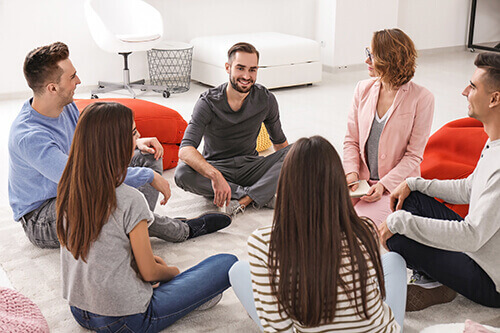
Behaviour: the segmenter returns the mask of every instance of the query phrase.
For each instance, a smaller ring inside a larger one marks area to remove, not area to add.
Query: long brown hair
[[[57,234],[61,245],[66,247],[73,255],[75,259],[81,258],[85,262],[91,245],[97,238],[103,226],[116,207],[116,188],[124,181],[128,165],[131,159],[133,148],[132,128],[133,124],[133,114],[130,109],[118,103],[109,103],[97,102],[86,107],[81,115],[76,128],[67,163],[58,186],[56,207],[57,213]]]
[[[374,61],[374,68],[381,80],[397,88],[411,80],[415,74],[417,53],[413,42],[409,36],[405,34],[402,30],[396,28],[394,29],[386,29],[374,32],[371,45]]]
[[[380,258],[378,240],[374,237],[375,230],[371,222],[358,217],[351,202],[341,161],[333,146],[324,137],[314,136],[310,138],[302,138],[293,144],[284,162],[279,179],[275,212],[269,247],[269,261],[271,290],[277,299],[280,311],[284,310],[290,317],[308,328],[334,321],[337,301],[337,291],[339,286],[343,289],[361,317],[369,318],[366,289],[369,265],[364,253],[365,249],[369,259],[374,265],[382,296],[385,297],[384,281]],[[349,276],[341,275],[339,271],[342,261],[347,255],[350,263],[349,274],[354,282],[359,280],[358,288],[352,287],[348,281]]]

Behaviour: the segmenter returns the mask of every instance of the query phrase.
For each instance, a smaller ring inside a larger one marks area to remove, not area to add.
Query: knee
[[[395,252],[401,255],[403,250],[407,247],[408,239],[408,238],[402,235],[398,234],[394,234],[391,238],[388,239],[386,244],[390,251]]]
[[[189,167],[189,166],[182,162],[179,162],[178,166],[176,168],[174,175],[174,180],[177,186],[184,189],[185,183],[186,185],[186,181],[189,177],[190,172],[191,173],[189,169],[193,170]]]
[[[398,269],[406,269],[406,262],[402,256],[399,253],[395,252],[390,252],[383,254],[381,258],[382,262],[383,267],[390,267],[388,266]]]
[[[414,212],[415,208],[419,206],[419,202],[421,202],[422,197],[426,197],[427,196],[418,191],[412,191],[408,197],[404,200],[403,204],[402,209],[409,212]]]
[[[234,255],[233,254],[221,253],[223,254],[218,254],[214,257],[217,257],[217,260],[221,266],[221,268],[227,268],[227,272],[228,271],[238,262],[238,258]]]
[[[246,273],[250,274],[250,267],[249,262],[245,261],[236,261],[232,266],[229,271],[229,276],[231,281],[231,277],[237,277],[242,275]]]
[[[131,165],[131,166],[142,167],[146,167],[151,169],[160,174],[164,173],[163,172],[163,166],[162,157],[157,160],[155,159],[153,154],[148,154],[150,153],[143,154],[140,150],[136,149],[132,158]]]

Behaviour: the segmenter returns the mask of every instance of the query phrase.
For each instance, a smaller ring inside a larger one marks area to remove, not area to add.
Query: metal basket
[[[152,85],[158,85],[165,86],[166,90],[172,93],[180,93],[188,91],[190,87],[192,62],[193,45],[177,42],[162,43],[157,47],[147,51],[148,64],[150,80]]]

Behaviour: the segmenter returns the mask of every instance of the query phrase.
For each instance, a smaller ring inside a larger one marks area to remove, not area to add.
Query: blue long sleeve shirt
[[[9,168],[8,183],[9,201],[16,221],[26,214],[40,207],[46,200],[56,197],[58,183],[66,165],[71,144],[80,113],[73,102],[64,107],[63,111],[56,119],[42,115],[32,108],[30,99],[24,103],[23,107],[11,126],[8,145],[9,153]],[[125,181],[128,186],[138,187],[147,183],[151,183],[154,177],[154,170],[140,167],[129,167]]]

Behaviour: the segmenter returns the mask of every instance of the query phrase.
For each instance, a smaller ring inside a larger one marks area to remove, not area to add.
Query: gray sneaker
[[[442,284],[434,280],[421,272],[413,271],[413,273],[410,279],[409,284],[415,285],[425,289],[430,289],[438,287],[442,285]]]
[[[239,203],[238,200],[231,200],[228,206],[226,206],[219,208],[220,211],[229,215],[233,218],[238,214],[243,214],[245,210],[245,206]]]
[[[222,293],[220,293],[215,296],[195,309],[195,311],[202,311],[207,310],[213,307],[217,304],[219,303],[222,298]]]

